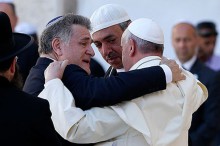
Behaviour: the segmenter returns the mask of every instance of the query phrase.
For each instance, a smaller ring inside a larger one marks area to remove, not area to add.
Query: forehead
[[[93,32],[92,38],[93,36],[93,41],[103,41],[107,38],[110,37],[114,37],[121,38],[123,32],[119,25],[115,25],[111,26],[107,28],[100,30],[94,33]]]
[[[72,26],[73,32],[72,38],[76,40],[90,40],[91,42],[91,37],[89,31],[85,26],[79,25],[74,25]]]
[[[196,36],[196,33],[194,29],[189,25],[178,25],[174,27],[173,30],[173,37],[191,37]]]

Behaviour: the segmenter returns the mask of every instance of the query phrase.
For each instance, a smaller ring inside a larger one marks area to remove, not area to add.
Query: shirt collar
[[[178,59],[177,62],[177,63],[187,70],[190,70],[195,62],[197,58],[197,57],[195,54],[191,59],[186,62],[182,64]]]
[[[121,72],[125,72],[125,69],[123,68],[119,69],[116,69],[118,73]]]
[[[130,70],[133,70],[143,68],[154,66],[159,65],[161,61],[161,58],[157,56],[147,56],[149,57],[145,57],[141,59],[130,68]]]

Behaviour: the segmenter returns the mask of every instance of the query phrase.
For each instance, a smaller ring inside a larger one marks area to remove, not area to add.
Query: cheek
[[[104,54],[103,49],[101,48],[99,49],[98,50],[100,54],[101,54],[103,58],[105,57]]]
[[[119,56],[122,56],[122,47],[120,46],[114,46],[113,49]]]
[[[128,53],[127,49],[122,49],[122,61],[125,62],[126,62],[126,60],[128,57]]]

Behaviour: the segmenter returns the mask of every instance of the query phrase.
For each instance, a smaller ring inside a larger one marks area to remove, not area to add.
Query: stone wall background
[[[52,19],[57,16],[62,15],[68,12],[74,12],[75,14],[76,6],[76,0],[14,0],[14,1],[16,7],[16,11],[19,18],[19,23],[23,22],[27,22],[32,24],[37,27],[38,36],[42,32],[46,24]]]

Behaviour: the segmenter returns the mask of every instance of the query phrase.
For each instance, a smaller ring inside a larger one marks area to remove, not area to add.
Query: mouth
[[[87,60],[85,59],[81,61],[85,62],[83,63],[90,64],[90,60]]]
[[[108,58],[107,61],[107,62],[112,63],[119,57],[110,57],[112,58]]]

